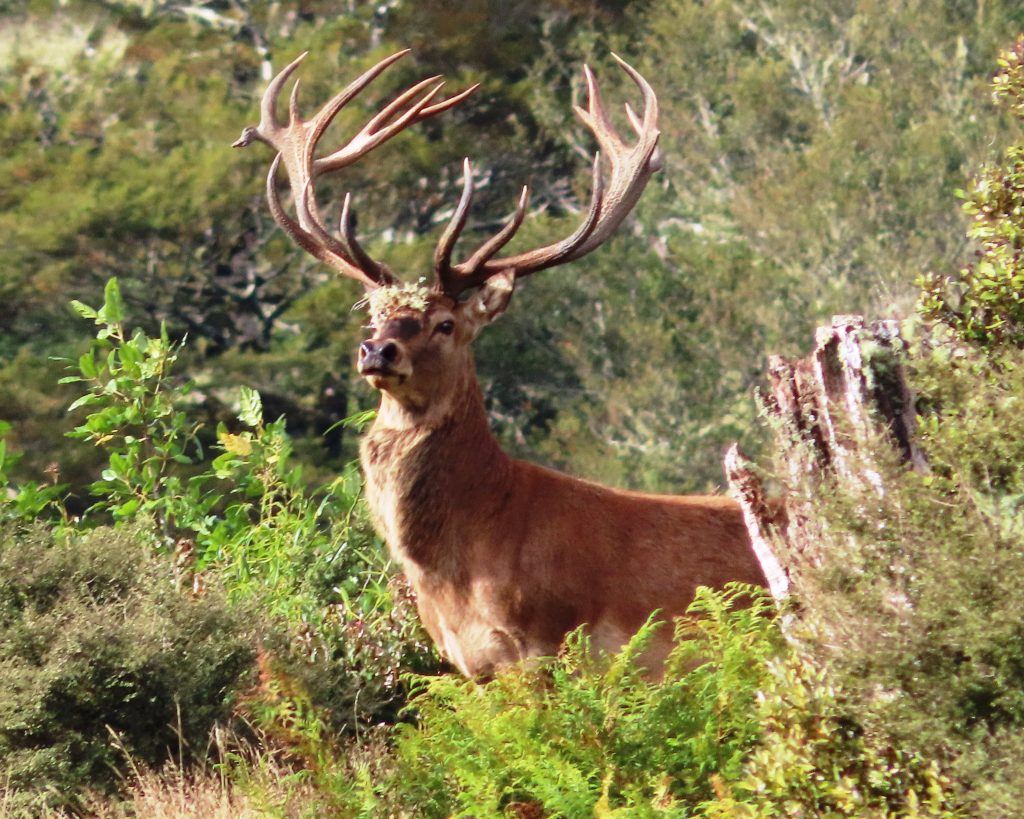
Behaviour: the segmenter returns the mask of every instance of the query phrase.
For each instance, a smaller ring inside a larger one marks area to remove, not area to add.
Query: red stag
[[[637,141],[625,142],[607,117],[594,76],[584,67],[590,102],[575,112],[592,131],[610,168],[606,178],[599,153],[593,162],[593,194],[588,213],[573,234],[546,246],[504,257],[498,255],[523,222],[529,191],[524,188],[512,219],[463,261],[453,261],[453,249],[466,223],[473,194],[472,169],[466,159],[462,196],[435,250],[433,283],[403,287],[387,267],[371,258],[355,237],[349,197],[344,198],[339,237],[331,236],[317,207],[314,186],[320,176],[347,166],[405,128],[456,105],[476,88],[436,102],[442,83],[434,76],[411,87],[377,113],[347,144],[325,155],[316,155],[316,144],[340,109],[407,51],[383,59],[338,94],[308,121],[299,117],[295,82],[286,126],[279,123],[276,98],[304,57],[299,57],[271,81],[262,98],[260,125],[246,128],[235,146],[261,140],[277,152],[266,182],[270,209],[278,223],[300,247],[366,288],[373,335],[359,346],[358,371],[381,395],[379,415],[360,446],[368,498],[377,526],[414,588],[422,621],[443,654],[466,675],[486,676],[505,664],[557,652],[566,633],[585,623],[595,647],[616,649],[658,608],[667,617],[682,615],[699,585],[718,587],[731,580],[765,583],[736,502],[719,496],[657,496],[607,488],[506,456],[490,431],[470,349],[476,335],[507,308],[517,281],[535,272],[583,257],[609,238],[636,203],[651,175],[660,168],[657,96],[644,78],[621,59],[617,60],[641,91],[643,114],[625,108]],[[276,174],[284,160],[297,219],[285,212],[276,189]],[[662,629],[646,660],[655,668],[671,645],[670,629]]]

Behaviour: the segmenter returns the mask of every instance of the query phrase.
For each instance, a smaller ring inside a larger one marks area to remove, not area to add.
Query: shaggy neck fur
[[[503,453],[490,430],[480,390],[471,365],[444,406],[418,410],[384,393],[377,419],[361,445],[361,460],[367,480],[367,495],[375,520],[398,558],[422,575],[443,575],[448,582],[458,579],[465,566],[459,558],[474,520],[486,520],[496,507],[503,505],[511,492],[511,460]]]

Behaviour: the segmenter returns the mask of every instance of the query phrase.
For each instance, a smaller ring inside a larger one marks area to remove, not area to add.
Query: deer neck
[[[490,430],[484,404],[474,371],[470,369],[442,408],[420,410],[400,403],[385,392],[376,420],[361,444],[361,459],[367,482],[367,497],[378,529],[410,575],[438,572],[451,579],[464,569],[461,551],[469,548],[467,535],[474,523],[492,514],[496,504],[502,504],[510,491],[512,460],[502,451]]]

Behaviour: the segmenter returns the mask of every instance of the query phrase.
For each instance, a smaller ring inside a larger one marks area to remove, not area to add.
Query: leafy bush
[[[877,742],[858,720],[851,700],[833,684],[812,657],[790,651],[780,639],[770,601],[762,590],[734,587],[722,592],[701,589],[687,619],[676,629],[679,640],[660,682],[645,677],[638,660],[657,625],[647,625],[618,655],[595,657],[581,633],[572,635],[562,657],[504,671],[486,685],[449,675],[417,679],[417,692],[410,705],[418,722],[370,732],[356,744],[339,742],[300,685],[263,660],[259,694],[248,702],[279,747],[304,774],[284,788],[282,776],[267,779],[275,758],[242,772],[246,787],[270,809],[282,810],[301,785],[316,794],[315,804],[345,816],[604,816],[947,815],[950,802],[937,767],[908,752]]]
[[[89,509],[89,519],[110,519],[133,526],[147,520],[161,549],[177,548],[191,571],[216,576],[233,600],[249,602],[286,624],[292,640],[276,649],[292,675],[304,679],[317,702],[332,708],[334,730],[341,730],[355,721],[393,715],[404,698],[398,670],[429,671],[438,662],[414,615],[410,598],[393,574],[381,540],[374,534],[362,495],[362,479],[355,464],[324,485],[310,486],[301,467],[295,464],[284,418],[266,422],[260,394],[244,387],[237,394],[237,421],[210,431],[191,414],[192,384],[179,378],[173,369],[183,345],[170,343],[165,332],[154,338],[140,329],[128,332],[119,284],[112,278],[105,287],[103,305],[97,309],[75,301],[74,310],[99,328],[91,346],[73,365],[77,373],[63,380],[84,385],[88,391],[71,406],[88,408],[88,414],[71,434],[103,449],[108,464],[91,489],[98,501]]]
[[[5,787],[15,792],[6,802],[25,810],[74,800],[79,789],[110,786],[116,772],[127,760],[111,743],[112,730],[132,757],[153,767],[177,755],[203,754],[212,725],[228,716],[239,691],[251,686],[257,622],[252,611],[231,607],[213,583],[200,596],[180,589],[173,560],[155,555],[148,535],[141,530],[100,528],[86,534],[55,534],[38,525],[24,530],[7,523],[0,531],[0,749]]]
[[[138,328],[130,334],[125,325],[125,309],[117,279],[110,279],[105,285],[103,305],[96,310],[76,300],[71,305],[80,316],[92,320],[99,328],[89,349],[74,364],[79,374],[64,377],[60,383],[84,383],[89,389],[69,406],[69,412],[81,407],[91,408],[87,418],[68,435],[101,446],[110,459],[99,480],[93,483],[90,490],[99,499],[92,510],[110,513],[115,520],[129,519],[140,513],[152,519],[168,539],[178,530],[200,527],[216,498],[208,491],[204,481],[181,473],[180,466],[191,466],[203,460],[203,450],[198,434],[201,425],[189,419],[182,407],[190,390],[190,384],[174,380],[172,371],[182,345],[171,343],[163,326],[158,337],[151,337]]]
[[[825,558],[820,568],[804,567],[794,577],[793,591],[802,608],[792,630],[816,665],[830,669],[828,684],[842,691],[871,751],[887,762],[896,780],[915,781],[916,810],[944,808],[936,796],[943,788],[970,815],[1017,816],[1024,782],[1024,636],[1024,422],[1024,312],[1021,308],[1024,285],[1024,145],[1008,150],[1003,163],[984,169],[964,207],[973,218],[969,234],[980,243],[978,260],[955,277],[925,279],[920,311],[934,326],[905,325],[911,342],[907,363],[916,397],[918,442],[930,465],[926,471],[912,471],[900,463],[890,441],[850,430],[852,474],[809,480],[776,463],[787,496],[810,499],[810,519],[821,538],[815,549]],[[994,93],[1019,116],[1024,109],[1024,40],[1002,56]],[[810,732],[790,748],[798,761],[815,743]],[[768,759],[754,755],[750,769],[774,770]],[[787,719],[799,726],[805,711],[798,707]],[[914,759],[927,759],[934,768],[921,767]]]
[[[978,244],[977,259],[953,277],[925,276],[921,305],[925,317],[944,323],[960,340],[988,347],[1004,345],[1024,346],[1024,219],[1024,145],[1016,144],[1007,149],[1002,162],[986,166],[975,180],[969,193],[965,194],[964,212],[971,217],[970,237]],[[1003,53],[999,60],[1000,69],[993,80],[993,96],[1018,118],[1024,120],[1024,36],[1020,36],[1012,49]]]
[[[808,646],[816,664],[831,670],[827,682],[842,691],[873,749],[896,771],[915,755],[937,764],[925,793],[944,775],[956,801],[975,815],[1014,815],[1021,791],[1024,763],[1024,615],[1019,604],[1024,594],[1024,424],[1018,408],[1024,397],[1024,356],[1018,350],[980,351],[927,333],[913,345],[909,362],[919,406],[918,442],[930,461],[927,473],[906,469],[888,439],[859,439],[851,455],[852,472],[842,476],[826,476],[818,486],[777,465],[788,496],[809,498],[824,561],[819,568],[803,566],[794,577],[794,593],[802,607],[791,632]],[[799,722],[804,717],[798,708],[786,719]]]
[[[58,499],[67,487],[53,482],[49,484],[33,483],[23,483],[16,486],[11,484],[10,473],[20,460],[20,456],[8,451],[5,438],[12,427],[9,423],[0,420],[0,520],[21,519],[31,520],[40,515]]]
[[[756,817],[782,815],[813,816],[951,816],[955,810],[948,782],[935,762],[866,731],[859,702],[834,683],[834,674],[813,657],[796,649],[769,662],[766,684],[759,693],[755,717],[763,732],[759,741],[746,758],[743,777],[731,782],[717,781],[718,800],[705,806],[707,815],[718,817]]]
[[[776,648],[769,601],[759,591],[739,587],[722,596],[703,589],[691,611],[702,618],[681,625],[680,641],[669,660],[663,683],[646,680],[636,661],[659,626],[650,623],[609,663],[590,656],[586,639],[577,633],[569,640],[563,656],[537,668],[512,668],[485,686],[450,676],[421,679],[421,693],[411,701],[421,723],[398,728],[396,771],[376,784],[379,811],[430,816],[464,815],[497,816],[516,803],[537,805],[540,815],[583,816],[624,806],[649,806],[651,814],[674,815],[713,796],[711,774],[735,778],[759,731],[753,715],[756,692],[764,682],[765,660]],[[755,596],[752,606],[731,611],[730,606],[746,593]]]

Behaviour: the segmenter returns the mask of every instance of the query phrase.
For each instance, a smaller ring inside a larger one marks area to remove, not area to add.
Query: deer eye
[[[437,325],[434,330],[434,332],[449,335],[453,332],[455,324],[453,320],[445,320]]]

